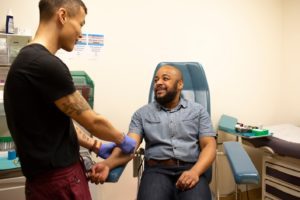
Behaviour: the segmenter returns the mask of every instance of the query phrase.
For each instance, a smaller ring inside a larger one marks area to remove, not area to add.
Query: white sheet
[[[269,132],[273,133],[273,136],[283,140],[285,140],[289,142],[300,143],[300,127],[290,124],[277,124],[279,125],[275,125],[263,127],[269,130]]]

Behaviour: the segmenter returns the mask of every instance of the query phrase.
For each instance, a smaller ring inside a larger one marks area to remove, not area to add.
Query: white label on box
[[[7,53],[7,42],[6,38],[0,38],[0,53],[5,54]]]

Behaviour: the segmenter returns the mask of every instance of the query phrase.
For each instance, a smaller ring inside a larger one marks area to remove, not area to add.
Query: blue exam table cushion
[[[229,141],[231,142],[224,142],[224,149],[233,172],[234,178],[236,183],[239,184],[258,184],[260,178],[258,172],[252,162],[248,155],[242,146],[240,142],[235,142]]]

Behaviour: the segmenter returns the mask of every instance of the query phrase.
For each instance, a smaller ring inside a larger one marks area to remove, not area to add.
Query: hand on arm
[[[105,159],[109,157],[112,151],[116,146],[116,144],[111,142],[109,143],[102,143],[98,140],[96,138],[92,138],[83,131],[75,121],[74,125],[76,130],[78,140],[80,145],[92,151],[98,156],[104,159]]]
[[[107,175],[103,181],[103,178],[105,176],[98,176],[97,173],[98,169],[98,165],[104,165],[108,167],[109,171],[119,166],[125,165],[133,158],[133,154],[124,154],[120,148],[114,148],[112,152],[110,157],[109,157],[105,160],[101,162],[97,163],[92,167],[92,171],[91,176],[94,183],[99,184],[97,183],[102,183],[106,180],[108,176]],[[129,133],[128,136],[129,137],[136,141],[137,146],[135,147],[138,148],[141,142],[141,138],[139,134],[131,133]]]
[[[134,152],[136,144],[136,140],[135,140],[128,136],[125,136],[125,137],[122,143],[117,146],[121,148],[123,153],[128,154],[130,154]]]
[[[111,154],[113,150],[116,146],[116,145],[117,144],[113,143],[109,142],[111,143],[102,143],[97,154],[100,157],[104,159],[107,159]]]
[[[107,158],[104,162],[108,165],[110,169],[112,169],[119,166],[127,164],[133,157],[133,154],[126,154],[119,148],[114,148],[112,152],[110,157]],[[133,133],[129,133],[128,136],[129,137],[136,142],[136,143],[137,144],[135,148],[136,150],[139,146],[141,142],[141,137],[139,134]]]
[[[176,185],[179,189],[183,190],[187,190],[193,187],[198,183],[199,179],[199,178],[212,164],[215,158],[216,154],[216,142],[214,138],[215,137],[208,137],[204,136],[199,139],[200,147],[201,145],[201,151],[198,160],[195,164],[191,169],[184,172],[181,175],[177,181]]]

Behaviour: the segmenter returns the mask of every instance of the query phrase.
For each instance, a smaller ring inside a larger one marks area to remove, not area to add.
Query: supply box
[[[4,99],[0,98],[0,151],[7,151],[13,149],[14,149],[14,143],[11,136],[7,126],[6,118],[4,108],[3,100]],[[3,95],[3,93],[1,90],[0,95]]]
[[[6,34],[0,33],[0,65],[4,66],[11,65],[11,64],[16,57],[21,48],[28,44],[30,42],[31,38],[31,36],[18,35],[12,34]]]
[[[76,88],[82,95],[90,105],[93,109],[94,101],[94,84],[92,80],[85,71],[71,71],[72,79],[73,77],[74,84]]]

